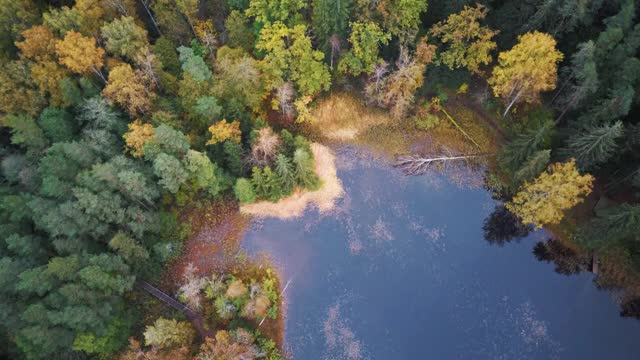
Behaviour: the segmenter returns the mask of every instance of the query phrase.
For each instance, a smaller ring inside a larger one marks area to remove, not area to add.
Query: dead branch
[[[419,175],[425,173],[432,165],[455,161],[468,160],[476,158],[491,156],[492,154],[457,155],[445,156],[447,155],[431,156],[414,154],[412,155],[400,155],[393,166],[402,170],[407,175]]]

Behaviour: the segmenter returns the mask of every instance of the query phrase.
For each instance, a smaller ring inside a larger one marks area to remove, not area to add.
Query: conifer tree
[[[590,127],[580,133],[574,135],[567,140],[567,148],[563,152],[570,157],[575,158],[579,168],[583,170],[591,170],[604,163],[616,154],[619,148],[618,141],[623,135],[624,128],[622,122],[618,121],[611,125],[596,126]]]
[[[282,187],[281,185],[281,181],[277,174],[273,172],[269,166],[266,166],[263,170],[263,176],[265,184],[268,194],[267,199],[274,202],[280,199],[283,195]]]
[[[312,27],[316,35],[318,43],[322,48],[327,48],[331,37],[336,36],[340,39],[345,38],[347,31],[352,4],[352,0],[312,0]]]
[[[302,149],[297,149],[294,154],[293,161],[295,165],[295,169],[296,179],[297,183],[303,187],[309,189],[314,190],[320,185],[319,180],[316,174],[314,169],[313,158],[309,154],[309,153]]]
[[[266,179],[264,178],[262,169],[260,167],[254,166],[252,169],[251,183],[254,189],[257,198],[268,198],[268,188],[266,183]]]
[[[625,241],[629,241],[638,242],[640,231],[640,205],[621,204],[597,212],[596,217],[580,229],[577,240],[592,249],[599,249],[606,246],[618,245]]]
[[[276,159],[275,164],[275,171],[280,181],[280,186],[284,195],[290,194],[293,189],[295,185],[295,170],[290,160],[287,156],[283,154],[279,154]]]
[[[513,175],[513,182],[518,186],[527,181],[531,181],[544,171],[549,163],[551,155],[551,150],[540,150],[531,155],[526,161]]]

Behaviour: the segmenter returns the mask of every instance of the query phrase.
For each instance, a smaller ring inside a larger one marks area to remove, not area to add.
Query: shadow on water
[[[622,319],[610,293],[595,288],[592,274],[580,271],[584,265],[569,250],[558,246],[545,231],[531,231],[520,226],[476,179],[482,179],[482,165],[473,169],[451,168],[418,176],[405,176],[387,161],[378,159],[369,152],[351,147],[337,148],[338,173],[346,193],[331,213],[322,215],[310,209],[300,218],[286,221],[274,219],[255,220],[243,239],[243,247],[251,254],[267,253],[279,269],[283,283],[291,281],[286,293],[285,340],[293,359],[579,359],[633,359],[640,328],[640,322]],[[627,304],[629,314],[636,314],[640,301]],[[498,249],[495,245],[503,245],[514,239],[520,239]]]

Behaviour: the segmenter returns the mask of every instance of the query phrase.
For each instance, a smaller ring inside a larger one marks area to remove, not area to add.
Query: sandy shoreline
[[[344,193],[341,182],[337,176],[336,169],[335,157],[331,150],[327,147],[318,143],[312,143],[311,148],[315,161],[315,170],[322,184],[319,190],[312,191],[296,189],[293,194],[276,202],[262,201],[250,204],[240,206],[240,213],[261,217],[274,217],[282,219],[290,219],[298,217],[302,215],[308,206],[313,204],[322,213],[329,211],[334,208],[337,199],[341,197]]]

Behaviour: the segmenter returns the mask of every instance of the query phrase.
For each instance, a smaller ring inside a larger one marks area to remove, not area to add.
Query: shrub
[[[239,202],[243,204],[256,202],[256,196],[253,185],[248,179],[244,178],[239,178],[236,182],[234,189],[234,193]]]

